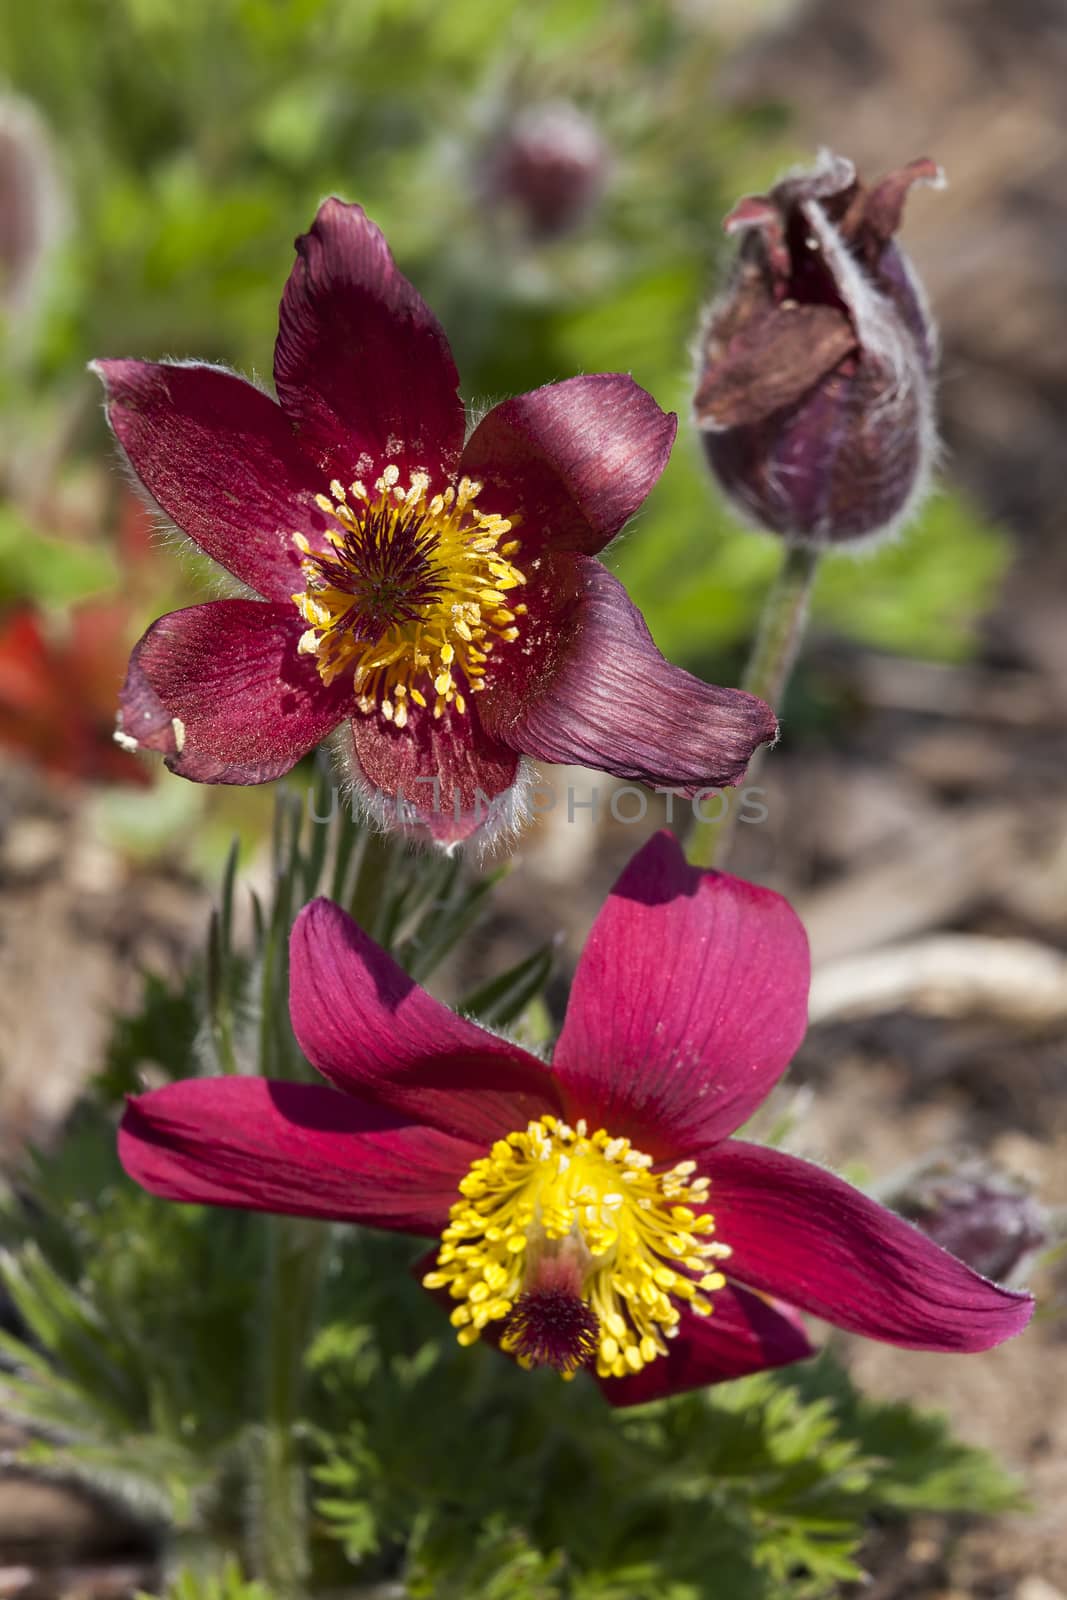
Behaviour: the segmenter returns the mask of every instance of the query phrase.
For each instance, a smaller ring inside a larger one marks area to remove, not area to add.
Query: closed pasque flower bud
[[[520,111],[500,134],[486,168],[485,184],[489,200],[510,208],[527,237],[543,241],[563,236],[582,224],[602,197],[611,166],[605,142],[593,121],[573,103],[561,100],[532,105]]]
[[[797,543],[831,547],[893,532],[912,516],[924,494],[936,452],[932,378],[937,352],[936,336],[921,287],[895,237],[909,188],[917,181],[941,185],[941,171],[929,160],[916,160],[869,189],[858,180],[853,163],[826,151],[813,170],[787,176],[766,195],[744,198],[725,220],[726,232],[740,236],[739,253],[726,291],[709,309],[701,334],[695,412],[708,460],[723,490],[748,519]]]
[[[910,1175],[890,1203],[932,1239],[986,1277],[1002,1281],[1014,1281],[1050,1239],[1047,1214],[1026,1185],[979,1156],[967,1156],[955,1163],[946,1160],[934,1161]]]

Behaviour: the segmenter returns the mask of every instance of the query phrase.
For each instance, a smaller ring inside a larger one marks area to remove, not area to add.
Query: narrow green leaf
[[[458,1007],[459,1011],[476,1019],[488,1027],[502,1028],[517,1020],[529,1004],[543,989],[552,973],[558,942],[552,941],[543,945],[531,955],[468,994]]]

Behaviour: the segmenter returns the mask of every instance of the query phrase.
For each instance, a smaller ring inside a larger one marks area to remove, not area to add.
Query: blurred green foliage
[[[176,1574],[166,1591],[166,1600],[273,1600],[270,1591],[257,1581],[246,1581],[242,1576],[239,1564],[232,1557],[226,1561],[218,1574],[201,1575],[194,1571],[186,1569]],[[134,1600],[154,1600],[153,1596],[139,1593]]]
[[[14,418],[34,417],[28,450],[49,436],[48,418],[82,398],[82,441],[104,463],[110,452],[84,363],[94,355],[194,356],[269,375],[278,297],[291,261],[291,241],[328,191],[361,201],[384,228],[400,263],[438,311],[454,343],[468,399],[478,404],[581,371],[627,369],[665,405],[688,416],[687,350],[706,294],[722,268],[719,221],[739,193],[759,187],[794,157],[781,107],[731,113],[715,97],[721,47],[709,15],[662,0],[554,0],[526,9],[509,0],[164,0],[52,0],[44,18],[32,6],[8,6],[0,32],[0,77],[36,103],[51,126],[74,220],[50,278],[31,359],[4,383],[3,406]],[[664,481],[610,562],[632,589],[665,653],[698,668],[737,666],[777,553],[772,544],[739,531],[713,496],[686,424]],[[818,603],[833,627],[890,649],[953,657],[965,651],[1005,560],[1003,544],[956,501],[941,501],[899,547],[857,565],[840,558],[828,564]],[[515,108],[564,97],[594,118],[612,153],[605,198],[567,239],[533,245],[485,195],[485,161]],[[0,594],[22,589],[56,603],[98,585],[99,568],[30,559],[0,523]]]
[[[46,605],[63,606],[112,589],[116,581],[115,566],[104,547],[97,545],[74,544],[45,536],[12,506],[0,503],[0,603],[28,598]]]

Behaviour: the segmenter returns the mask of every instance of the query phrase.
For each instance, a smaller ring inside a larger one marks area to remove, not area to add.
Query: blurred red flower
[[[73,609],[55,631],[35,608],[24,605],[0,621],[0,743],[27,756],[45,770],[68,778],[122,784],[148,784],[152,777],[144,765],[132,761],[114,744],[114,706],[125,668],[128,612],[124,606],[89,603]]]

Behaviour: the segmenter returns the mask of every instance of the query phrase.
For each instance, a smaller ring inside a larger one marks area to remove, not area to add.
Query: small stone
[[[11,880],[33,881],[48,871],[61,859],[63,847],[63,831],[57,822],[39,817],[19,817],[11,822],[0,842],[0,873]]]
[[[1022,1579],[1015,1589],[1013,1600],[1067,1600],[1063,1590],[1057,1587],[1038,1575],[1031,1575]]]

